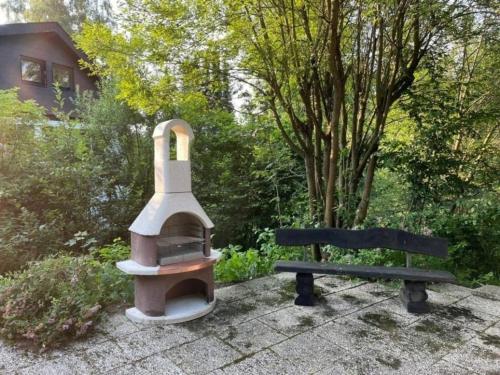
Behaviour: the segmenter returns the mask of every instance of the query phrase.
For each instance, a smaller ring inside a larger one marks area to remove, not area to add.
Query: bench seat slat
[[[275,270],[279,272],[312,273],[322,274],[349,275],[364,278],[397,279],[412,281],[426,281],[437,282],[456,283],[456,278],[450,273],[445,271],[433,270],[426,270],[414,268],[398,267],[371,266],[357,265],[341,265],[337,264],[313,262],[295,261],[278,261],[275,265]]]

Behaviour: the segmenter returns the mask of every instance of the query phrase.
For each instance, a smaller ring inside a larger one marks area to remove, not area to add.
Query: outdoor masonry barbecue
[[[117,263],[117,267],[124,272],[135,276],[135,307],[126,311],[127,317],[136,322],[160,322],[173,323],[191,320],[209,313],[215,307],[213,272],[213,266],[220,255],[212,249],[210,236],[213,224],[191,192],[191,169],[189,157],[189,146],[194,137],[190,125],[182,120],[175,119],[159,124],[153,132],[154,146],[155,193],[130,227],[132,252],[131,259]],[[176,160],[170,160],[170,140],[171,132],[175,133],[176,145]]]

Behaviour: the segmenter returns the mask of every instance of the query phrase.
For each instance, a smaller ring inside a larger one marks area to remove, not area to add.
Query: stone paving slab
[[[112,371],[113,375],[129,375],[127,374],[142,375],[158,374],[167,375],[183,375],[184,373],[181,369],[174,364],[164,353],[160,353],[149,357],[144,358],[138,361],[128,365],[118,368],[117,368]]]
[[[296,374],[305,373],[304,369],[300,369],[291,361],[269,350],[265,350],[246,357],[232,364],[214,372],[211,374],[222,375],[259,375],[282,374]]]
[[[219,339],[215,337],[207,336],[196,341],[174,348],[165,354],[172,360],[175,364],[185,372],[191,374],[204,374],[230,364],[242,357],[241,353]]]
[[[482,313],[494,316],[500,317],[500,301],[497,301],[489,299],[476,296],[472,296],[465,298],[456,303],[457,306],[467,308],[471,310],[478,311]]]
[[[421,315],[410,314],[402,307],[398,295],[400,286],[396,283],[377,283],[327,276],[315,278],[316,291],[320,295],[315,307],[300,307],[293,304],[295,295],[294,274],[284,273],[216,289],[217,306],[211,314],[193,321],[175,325],[161,326],[144,326],[130,322],[122,313],[112,314],[93,336],[43,355],[22,351],[0,341],[0,374],[80,374],[165,374],[169,375],[200,374],[232,375],[237,374],[336,374],[454,374],[500,374],[500,302],[497,297],[498,288],[487,288],[474,290],[450,284],[434,284],[429,286],[430,313]]]
[[[347,351],[317,334],[309,332],[305,332],[271,347],[270,349],[275,353],[292,362],[300,372],[313,373],[329,366],[336,361],[348,355]]]
[[[250,354],[261,350],[282,341],[286,340],[287,336],[274,329],[258,320],[253,320],[236,326],[222,327],[220,331],[216,333],[219,338],[243,354]]]
[[[472,293],[472,289],[464,287],[459,285],[446,283],[440,283],[436,284],[432,284],[428,285],[428,289],[439,293],[456,297],[461,298],[469,297]]]
[[[500,301],[500,286],[490,285],[485,285],[473,290],[472,289],[472,294],[479,297]]]

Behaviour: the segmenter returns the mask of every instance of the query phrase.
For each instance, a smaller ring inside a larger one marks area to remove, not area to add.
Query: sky
[[[6,12],[3,8],[3,5],[9,0],[0,0],[0,24],[3,24],[13,22],[13,20],[9,20]],[[118,4],[120,0],[111,0],[110,2],[114,13],[116,13],[119,9],[119,8]]]
[[[1,6],[2,5],[4,0],[0,0],[0,20],[0,24],[3,24],[8,22],[7,16],[5,11]]]

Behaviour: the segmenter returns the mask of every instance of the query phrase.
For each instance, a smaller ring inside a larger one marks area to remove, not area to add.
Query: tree
[[[182,118],[192,125],[195,135],[192,152],[193,190],[197,198],[215,223],[214,244],[220,246],[236,243],[252,247],[255,243],[257,229],[273,225],[276,193],[274,186],[267,181],[268,175],[260,172],[270,163],[268,156],[259,150],[280,148],[266,134],[250,124],[238,124],[233,111],[231,85],[229,76],[230,66],[224,47],[207,36],[212,32],[214,40],[221,27],[208,15],[210,4],[193,9],[184,2],[131,2],[122,10],[119,33],[102,24],[87,24],[76,38],[78,45],[94,60],[88,67],[102,77],[113,77],[119,89],[117,96],[134,108],[150,115],[158,122],[171,118]]]
[[[191,1],[187,2],[174,0],[154,2],[144,1],[127,1],[122,7],[120,16],[115,18],[120,30],[115,30],[102,23],[87,24],[76,38],[77,43],[93,60],[87,67],[101,76],[112,76],[117,82],[119,90],[119,97],[127,102],[132,107],[161,117],[165,114],[178,114],[180,108],[193,107],[208,107],[230,110],[229,95],[229,85],[225,73],[228,68],[224,49],[215,39],[223,31],[223,27],[212,12],[210,3]]]
[[[402,102],[400,107],[407,113],[413,125],[407,132],[412,137],[410,142],[402,142],[396,139],[387,140],[385,147],[386,159],[410,184],[411,197],[413,208],[422,207],[428,200],[437,203],[454,202],[458,199],[477,194],[482,191],[494,190],[497,179],[491,177],[498,176],[500,172],[498,156],[496,152],[499,146],[500,126],[498,122],[500,97],[491,76],[499,68],[498,32],[491,17],[478,18],[471,15],[461,18],[456,28],[450,32],[448,40],[424,59],[424,69],[420,70],[418,82],[412,87],[406,100]]]
[[[66,31],[71,34],[79,31],[85,21],[100,22],[111,22],[111,4],[109,0],[7,0],[1,7],[6,11],[9,18],[30,22],[41,22],[52,21],[59,22]]]
[[[78,96],[76,103],[79,120],[85,146],[88,150],[86,163],[95,166],[93,173],[90,179],[92,189],[87,193],[89,200],[89,208],[93,215],[93,219],[100,222],[98,231],[91,234],[102,243],[110,243],[113,239],[120,237],[124,238],[128,233],[127,228],[149,199],[154,191],[152,159],[153,155],[152,135],[153,123],[151,118],[142,115],[128,107],[123,101],[116,100],[117,89],[114,81],[103,79],[99,85],[99,93],[98,97],[90,93]]]
[[[253,87],[266,99],[285,140],[294,151],[303,157],[306,166],[311,216],[322,216],[325,226],[348,226],[361,223],[366,216],[374,173],[377,163],[377,152],[391,107],[411,85],[422,58],[431,47],[440,31],[439,18],[447,15],[449,7],[442,3],[419,1],[378,2],[362,1],[353,2],[337,1],[279,1],[253,0],[233,4],[229,13],[229,27],[234,45],[239,45],[243,55],[241,66],[252,79]]]
[[[494,78],[499,67],[498,28],[493,25],[499,23],[490,15],[484,14],[481,18],[474,15],[464,16],[448,30],[446,39],[423,59],[422,66],[409,93],[397,106],[397,117],[395,112],[389,122],[397,118],[400,125],[398,130],[388,125],[388,135],[381,144],[381,162],[386,167],[385,172],[398,179],[399,183],[397,188],[392,184],[382,199],[375,203],[379,210],[379,214],[398,227],[402,223],[413,230],[428,232],[446,238],[450,241],[450,258],[444,265],[461,279],[476,286],[480,283],[497,283],[500,273],[500,234],[499,227],[500,209],[497,203],[500,198],[500,162],[498,150],[500,146],[499,107],[500,99]],[[395,192],[404,187],[404,198],[399,200],[399,205],[394,203]],[[370,220],[375,219],[372,211]]]
[[[235,80],[243,81],[252,88],[259,110],[271,112],[284,142],[304,161],[309,199],[309,211],[313,222],[327,226],[348,227],[361,224],[366,216],[377,163],[380,143],[384,136],[389,115],[394,106],[412,85],[423,58],[436,46],[445,33],[445,29],[463,15],[476,12],[472,5],[444,1],[416,0],[401,0],[392,2],[325,0],[247,0],[236,2],[178,1],[173,0],[156,2],[128,2],[120,22],[120,32],[114,32],[102,25],[87,25],[78,39],[79,45],[96,61],[90,67],[102,74],[114,74],[118,79],[121,97],[134,107],[153,113],[173,113],[188,103],[194,108],[207,98],[211,81],[222,68]]]

